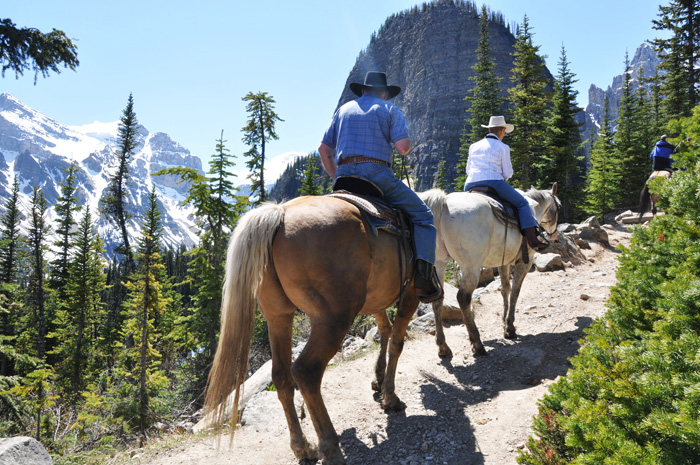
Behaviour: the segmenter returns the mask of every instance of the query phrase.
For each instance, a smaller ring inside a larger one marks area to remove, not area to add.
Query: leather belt
[[[374,158],[363,156],[353,156],[351,157],[346,157],[342,159],[338,162],[338,165],[342,165],[352,163],[356,164],[359,163],[371,163],[385,166],[390,167],[391,165],[390,163],[385,161]]]

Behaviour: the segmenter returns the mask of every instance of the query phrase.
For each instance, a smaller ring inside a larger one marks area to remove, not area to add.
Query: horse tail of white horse
[[[230,408],[232,418],[231,435],[233,435],[238,417],[238,403],[242,398],[241,387],[246,378],[256,309],[257,295],[265,269],[271,259],[271,250],[273,239],[284,218],[284,210],[279,204],[267,203],[247,213],[240,219],[228,245],[226,269],[221,308],[221,322],[219,342],[207,383],[205,409],[212,411],[214,418],[212,423],[221,427]],[[226,399],[235,389],[234,400]]]
[[[436,225],[440,224],[441,217],[446,203],[446,193],[440,189],[432,189],[419,194],[419,196],[432,212],[434,217],[434,222]]]

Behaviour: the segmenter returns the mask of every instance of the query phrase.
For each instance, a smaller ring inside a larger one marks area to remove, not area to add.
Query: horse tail
[[[641,218],[645,212],[646,212],[650,205],[650,193],[647,185],[645,184],[640,194],[639,218]]]
[[[246,378],[256,309],[256,300],[266,266],[270,263],[272,243],[276,233],[284,218],[284,210],[279,204],[267,203],[246,213],[239,221],[230,240],[227,253],[226,269],[221,308],[221,323],[219,341],[207,382],[205,409],[213,412],[211,422],[220,427],[226,419],[230,407],[232,421],[231,430],[232,436],[237,422],[239,400],[242,399],[241,387]],[[226,399],[235,390],[234,401]]]
[[[445,207],[446,201],[446,193],[440,189],[431,189],[419,194],[419,196],[432,212],[434,217],[434,224],[440,224],[441,217]]]

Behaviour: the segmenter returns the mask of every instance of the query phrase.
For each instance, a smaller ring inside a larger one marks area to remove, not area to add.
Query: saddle
[[[494,215],[503,225],[520,230],[519,216],[515,207],[511,204],[501,199],[496,191],[488,185],[476,185],[469,188],[467,192],[479,194],[484,196],[491,207]]]
[[[356,206],[362,212],[375,237],[380,229],[392,234],[408,238],[412,237],[411,224],[406,214],[401,210],[395,208],[385,201],[383,193],[380,188],[371,182],[363,178],[352,176],[344,176],[337,178],[333,186],[333,192],[327,196],[342,199]]]

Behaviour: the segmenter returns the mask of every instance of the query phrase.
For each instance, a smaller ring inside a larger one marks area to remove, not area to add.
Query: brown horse
[[[654,216],[656,216],[657,212],[656,204],[658,200],[658,194],[649,191],[648,182],[653,179],[657,178],[670,179],[672,176],[672,172],[667,170],[660,170],[658,171],[654,171],[648,179],[643,188],[640,194],[640,200],[639,217],[641,218],[650,206],[651,207],[651,211]]]
[[[321,396],[322,378],[327,365],[340,347],[346,333],[357,315],[374,315],[378,325],[381,341],[372,388],[381,392],[382,408],[396,410],[406,408],[395,394],[394,385],[397,362],[402,350],[406,328],[419,302],[409,282],[393,325],[384,310],[399,298],[402,276],[413,276],[413,270],[399,256],[396,236],[383,232],[374,235],[358,208],[343,200],[329,197],[301,197],[282,204],[265,204],[245,214],[235,230],[228,248],[220,338],[209,378],[205,407],[216,410],[218,425],[223,422],[224,400],[235,390],[233,424],[238,420],[239,390],[246,377],[256,302],[267,322],[272,353],[272,379],[285,413],[290,433],[290,445],[297,459],[319,460],[319,452],[305,438],[293,401],[295,384],[302,395],[317,434],[323,464],[345,464],[338,438]],[[303,310],[310,320],[310,336],[301,354],[292,364],[292,324],[296,308]]]

